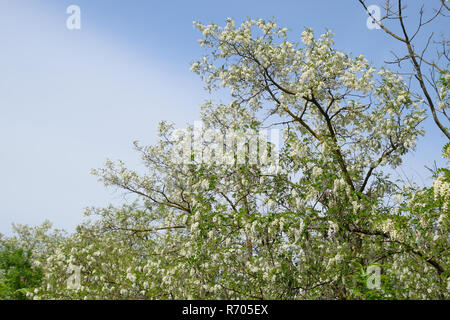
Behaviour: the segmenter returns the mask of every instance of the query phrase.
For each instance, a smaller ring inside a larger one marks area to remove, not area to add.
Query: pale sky
[[[293,40],[299,39],[304,26],[312,27],[320,34],[327,28],[334,30],[337,49],[356,55],[363,54],[379,68],[390,55],[390,51],[400,45],[378,30],[369,30],[366,26],[366,16],[356,0],[334,1],[319,0],[311,1],[171,1],[5,0],[0,3],[0,68],[1,72],[0,87],[0,233],[10,234],[11,223],[37,225],[48,219],[57,227],[72,231],[81,220],[84,208],[90,206],[102,206],[122,200],[121,194],[105,188],[89,173],[91,169],[101,167],[106,158],[124,160],[132,167],[139,166],[139,157],[132,147],[133,140],[149,143],[155,142],[157,123],[162,120],[173,121],[180,127],[199,119],[199,105],[211,96],[204,91],[200,79],[189,71],[189,63],[199,58],[203,52],[197,42],[201,35],[192,27],[192,21],[223,23],[228,16],[240,22],[247,18],[275,18],[278,24],[289,28]],[[434,160],[440,160],[440,151],[445,140],[432,123],[428,120],[424,125],[428,135],[420,141],[417,151],[407,156],[405,163],[399,171],[414,177],[419,183],[429,183],[429,175],[424,165],[432,166]],[[81,8],[81,30],[67,30],[66,25],[66,8],[73,3]]]

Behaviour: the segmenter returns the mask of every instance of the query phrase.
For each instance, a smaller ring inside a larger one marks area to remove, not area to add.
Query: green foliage
[[[41,270],[33,266],[32,263],[31,250],[25,250],[22,248],[8,243],[0,247],[0,299],[26,299],[26,293],[37,287],[41,284],[42,274]]]

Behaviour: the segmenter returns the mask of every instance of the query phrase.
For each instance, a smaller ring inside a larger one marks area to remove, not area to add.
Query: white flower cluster
[[[393,221],[391,219],[387,219],[382,222],[380,230],[388,234],[391,239],[395,241],[403,241],[405,236],[403,231],[398,229],[395,225]]]
[[[450,202],[450,182],[446,181],[445,176],[441,175],[434,181],[433,186],[434,195],[435,199],[439,198],[443,200],[444,206],[444,211],[448,210]]]

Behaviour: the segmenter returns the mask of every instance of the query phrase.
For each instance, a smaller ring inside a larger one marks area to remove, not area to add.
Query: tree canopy
[[[402,77],[386,68],[375,68],[363,55],[353,56],[335,49],[331,30],[317,37],[312,29],[304,29],[299,43],[288,41],[286,30],[271,20],[248,20],[239,25],[229,18],[224,25],[193,23],[203,36],[199,44],[205,48],[205,56],[192,64],[191,70],[202,77],[209,91],[224,90],[230,94],[230,103],[206,102],[201,108],[202,126],[190,126],[180,131],[167,121],[160,124],[158,144],[147,146],[134,143],[146,167],[146,172],[133,171],[122,162],[107,161],[105,167],[93,171],[105,185],[133,195],[135,200],[122,205],[88,209],[84,214],[90,218],[70,236],[47,235],[48,228],[38,231],[45,245],[33,254],[44,275],[42,285],[27,294],[34,299],[330,299],[448,299],[449,255],[449,224],[450,178],[448,168],[436,170],[434,186],[426,188],[392,179],[387,168],[399,166],[404,155],[415,148],[418,138],[425,133],[421,125],[426,115],[421,99],[414,94]],[[67,288],[70,266],[80,266],[79,285]],[[444,69],[436,86],[448,93],[450,73]],[[444,157],[449,157],[450,148],[448,143],[443,150]],[[270,132],[273,139],[269,141],[265,132]],[[21,245],[30,242],[22,238]]]

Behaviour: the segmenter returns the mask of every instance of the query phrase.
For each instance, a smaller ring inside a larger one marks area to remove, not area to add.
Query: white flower
[[[398,194],[394,195],[393,199],[398,203],[401,203],[403,200],[403,196],[401,194]]]
[[[128,290],[126,289],[121,289],[120,292],[121,295],[127,295],[128,294]]]
[[[322,175],[323,171],[320,167],[314,167],[312,171],[312,174],[313,178],[317,178],[318,176]]]
[[[296,190],[294,188],[291,193],[292,198],[296,198],[298,195]]]
[[[127,279],[134,283],[136,280],[136,275],[131,273],[128,273],[126,277]]]
[[[335,222],[331,221],[329,221],[330,229],[331,229],[330,234],[331,235],[333,235],[337,233],[339,229],[339,227]]]
[[[286,37],[287,28],[283,28],[278,31],[278,36],[281,37]]]
[[[191,231],[193,232],[197,231],[199,226],[199,222],[196,222],[192,224],[191,227]]]
[[[209,189],[209,181],[207,180],[203,180],[201,184],[201,187],[204,189]]]
[[[303,43],[308,46],[313,44],[314,36],[311,30],[306,30],[302,32],[301,37]]]
[[[397,101],[400,103],[404,102],[405,100],[406,102],[406,99],[404,95],[400,95],[397,97]]]
[[[200,63],[198,62],[196,62],[192,64],[190,70],[192,72],[197,73],[199,71]]]

